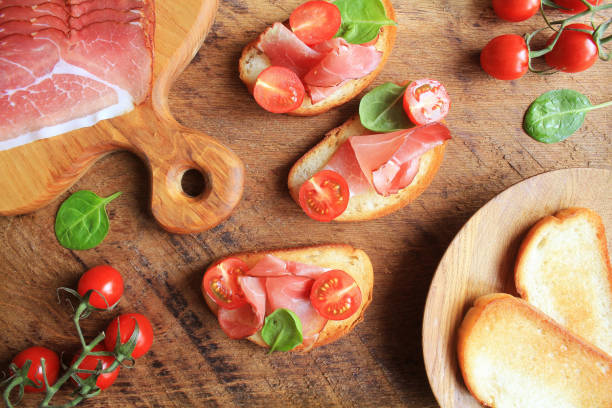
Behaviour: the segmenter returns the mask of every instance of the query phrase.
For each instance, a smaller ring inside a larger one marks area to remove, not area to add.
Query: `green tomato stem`
[[[3,398],[4,402],[8,408],[15,408],[10,400],[10,395],[13,389],[18,386],[23,387],[24,377],[20,376],[16,376],[7,386],[3,392]],[[20,395],[22,395],[22,392],[20,392]]]

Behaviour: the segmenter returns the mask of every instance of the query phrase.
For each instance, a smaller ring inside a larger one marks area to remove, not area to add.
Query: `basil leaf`
[[[366,94],[360,101],[359,110],[360,119],[363,126],[368,129],[377,132],[390,132],[409,128],[414,126],[406,114],[403,108],[403,96],[407,86],[400,86],[393,83],[389,82],[375,88]]]
[[[265,318],[265,323],[261,331],[261,335],[263,339],[270,347],[270,353],[276,351],[287,351],[291,350],[303,342],[302,325],[298,316],[289,309],[279,308]]]
[[[348,42],[354,44],[362,44],[375,39],[378,35],[380,28],[387,25],[397,25],[394,21],[387,18],[384,6],[380,0],[337,0],[333,3],[339,8],[341,15],[341,26],[335,36],[344,38]]]
[[[106,198],[102,198],[90,191],[86,190],[82,190],[73,194],[61,204],[56,217],[55,230],[56,236],[61,245],[68,249],[79,250],[91,249],[101,243],[108,233],[109,227],[109,220],[105,208],[107,204],[119,196],[122,192],[118,192]]]

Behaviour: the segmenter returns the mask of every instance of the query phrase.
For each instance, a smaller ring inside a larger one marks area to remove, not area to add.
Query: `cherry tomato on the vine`
[[[565,72],[572,73],[584,71],[593,65],[597,59],[598,55],[598,50],[591,34],[579,31],[572,30],[572,28],[593,31],[591,26],[584,24],[571,24],[566,27],[560,36],[552,51],[544,55],[546,63],[550,66]],[[547,40],[547,45],[551,44],[556,36],[556,32]]]
[[[343,320],[353,315],[360,307],[362,300],[362,296],[361,291],[355,280],[348,274],[341,270],[331,270],[326,272],[316,279],[312,286],[310,297],[311,302],[314,308],[324,317],[331,320]]]
[[[540,0],[493,0],[492,2],[493,8],[498,17],[508,21],[515,22],[526,20],[533,16],[540,8]]]
[[[241,260],[236,258],[227,258],[211,266],[205,273],[202,283],[202,292],[213,300],[219,306],[226,309],[236,309],[248,303],[238,282],[238,277],[244,275],[248,268],[247,264]]]
[[[480,56],[480,62],[483,69],[490,75],[498,79],[505,80],[513,80],[521,77],[528,71],[529,55],[527,46],[523,37],[513,34],[506,34],[494,38],[483,49]]]
[[[78,368],[84,370],[96,370],[99,360],[101,363],[101,369],[104,370],[109,368],[116,359],[112,356],[93,356],[89,355],[79,364]],[[116,379],[119,373],[120,368],[118,365],[114,370],[108,373],[101,373],[96,380],[96,386],[103,390],[112,385]],[[108,351],[105,347],[99,344],[94,347],[92,351],[96,352],[103,351]],[[88,373],[79,373],[77,374],[81,379],[86,379],[92,375]],[[79,356],[77,354],[72,360],[71,364],[75,362]]]
[[[326,1],[318,0],[311,0],[297,7],[290,16],[289,22],[292,30],[302,41],[308,45],[314,45],[333,38],[341,25],[341,14],[339,8],[334,4]]]
[[[588,8],[579,0],[553,0],[557,4],[565,9],[561,9],[562,12],[572,14],[576,14],[580,12],[584,11]],[[589,3],[593,5],[597,5],[601,4],[602,0],[588,0]]]
[[[405,111],[413,123],[417,125],[423,125],[441,120],[448,114],[450,107],[450,98],[445,88],[440,82],[430,79],[420,79],[409,84],[404,94],[403,105]]]
[[[105,332],[106,336],[104,342],[107,350],[114,350],[116,344],[118,329],[120,332],[120,343],[124,344],[128,342],[134,331],[135,327],[135,322],[137,322],[139,331],[135,347],[131,355],[132,358],[138,358],[145,354],[150,348],[153,342],[154,335],[152,327],[149,321],[144,315],[136,313],[122,314],[116,318],[110,323]]]
[[[318,221],[328,222],[339,216],[346,210],[350,196],[350,192],[346,181],[339,173],[329,170],[322,170],[303,183],[299,191],[299,203],[305,213],[310,217]]]
[[[44,392],[46,389],[44,382],[43,370],[41,362],[41,358],[45,360],[45,374],[49,385],[53,385],[56,381],[58,377],[60,365],[60,361],[58,355],[53,351],[47,348],[39,346],[34,346],[20,352],[13,358],[12,362],[19,368],[23,367],[27,360],[32,361],[28,373],[28,379],[41,386],[39,389],[32,386],[25,386],[24,389],[26,393],[37,393]]]
[[[274,113],[285,113],[296,109],[302,104],[305,94],[305,89],[303,84],[297,74],[288,68],[277,66],[270,66],[261,72],[257,78],[253,90],[253,95],[257,103],[264,109]]]
[[[115,269],[107,265],[100,265],[90,269],[82,275],[79,281],[77,290],[80,295],[84,296],[88,290],[94,290],[89,299],[90,305],[97,308],[105,309],[117,303],[123,294],[124,288],[124,283],[121,274]]]

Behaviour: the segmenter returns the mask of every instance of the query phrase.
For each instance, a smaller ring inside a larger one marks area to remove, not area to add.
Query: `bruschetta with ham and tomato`
[[[363,97],[360,103],[359,113],[340,126],[327,133],[323,140],[296,162],[289,173],[288,184],[291,195],[309,217],[319,221],[356,221],[373,219],[386,215],[403,207],[420,195],[432,181],[441,164],[446,145],[451,136],[447,127],[440,122],[449,111],[450,99],[443,85],[432,79],[423,79],[400,85],[386,83],[374,89]]]
[[[365,253],[348,245],[323,245],[303,248],[272,251],[243,253],[219,260],[206,270],[202,283],[202,292],[208,306],[217,316],[221,328],[232,339],[246,338],[271,351],[308,350],[334,341],[347,333],[363,319],[363,314],[372,299],[373,273],[371,262]]]
[[[314,0],[305,3],[295,9],[286,23],[278,22],[267,28],[257,39],[244,48],[239,63],[240,77],[254,97],[258,104],[270,112],[304,116],[316,115],[348,101],[353,98],[369,85],[381,70],[391,51],[396,35],[395,14],[390,0],[337,0],[333,2]]]

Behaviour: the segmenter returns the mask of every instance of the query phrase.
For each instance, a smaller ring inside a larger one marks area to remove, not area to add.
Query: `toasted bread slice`
[[[447,141],[421,156],[419,170],[412,183],[397,193],[385,197],[378,194],[373,190],[357,195],[351,196],[346,210],[333,221],[353,221],[368,220],[381,217],[402,208],[419,196],[431,183],[441,164]],[[350,136],[371,134],[372,132],[363,127],[357,114],[338,127],[332,130],[325,135],[324,139],[297,161],[290,171],[288,179],[288,186],[292,197],[297,203],[299,199],[299,190],[302,184],[325,166],[335,152]]]
[[[521,297],[551,317],[561,325],[603,350],[612,356],[612,273],[603,222],[600,216],[592,210],[584,208],[570,208],[558,212],[553,216],[548,216],[539,221],[529,232],[520,247],[515,270],[516,287]]]
[[[335,341],[353,329],[358,323],[362,321],[364,312],[372,300],[373,282],[373,269],[369,258],[364,251],[345,245],[335,244],[337,245],[323,245],[270,251],[248,252],[230,255],[232,257],[242,259],[251,269],[265,254],[270,254],[286,261],[292,261],[312,265],[316,265],[326,268],[343,270],[354,278],[362,293],[362,304],[355,314],[347,319],[339,321],[328,320],[315,342],[307,347],[300,345],[291,351],[308,351],[315,347],[321,346]],[[262,347],[268,347],[261,337],[260,333],[258,332],[247,338]],[[207,304],[216,316],[218,309],[217,304],[208,296],[204,294]]]
[[[397,26],[383,26],[381,30],[375,46],[377,50],[383,53],[380,63],[371,73],[361,78],[348,81],[333,94],[321,101],[313,105],[308,95],[305,96],[302,105],[295,110],[288,113],[289,115],[302,116],[312,116],[322,113],[347,102],[356,96],[371,83],[382,69],[391,52],[395,39],[397,30]],[[269,60],[264,53],[259,50],[256,46],[261,36],[258,39],[247,45],[243,50],[239,63],[239,70],[240,78],[245,84],[252,94],[255,82],[258,76],[263,70],[271,65]],[[395,13],[390,0],[381,0],[385,9],[388,18],[394,20],[396,19]]]
[[[492,407],[587,408],[612,408],[612,359],[600,350],[581,340],[525,301],[506,294],[492,294],[478,298],[463,320],[458,332],[458,361],[466,384],[471,393],[484,405]]]

